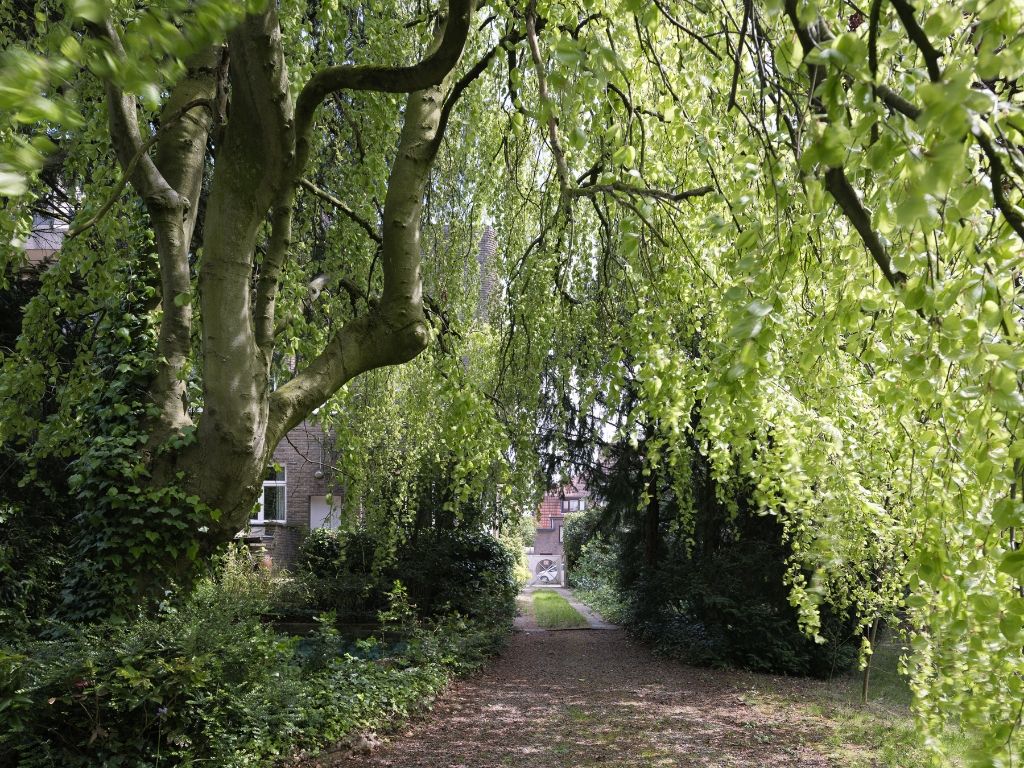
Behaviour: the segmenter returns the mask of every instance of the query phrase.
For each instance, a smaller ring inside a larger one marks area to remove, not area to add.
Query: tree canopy
[[[457,488],[483,488],[497,478],[528,494],[532,450],[583,460],[573,437],[644,439],[647,469],[682,480],[697,451],[723,486],[741,479],[760,513],[777,517],[790,551],[790,597],[812,635],[824,603],[867,624],[882,616],[904,620],[914,650],[907,663],[926,736],[955,720],[981,737],[978,765],[1008,765],[1021,754],[1024,627],[1022,317],[1024,7],[1014,0],[944,2],[804,0],[555,2],[430,3],[174,0],[144,3],[42,0],[5,6],[0,173],[4,262],[16,266],[34,213],[67,218],[71,228],[55,265],[42,274],[0,371],[5,505],[22,509],[57,499],[89,557],[67,588],[115,568],[130,574],[135,596],[183,573],[246,522],[268,457],[287,430],[311,414],[347,414],[352,446],[382,444],[400,414],[417,452],[442,443],[454,451]],[[500,243],[491,265],[500,289],[484,321],[474,309],[477,242],[488,224]],[[364,479],[382,473],[405,452],[399,440],[387,453],[353,449],[350,468]],[[411,369],[368,373],[417,358]]]

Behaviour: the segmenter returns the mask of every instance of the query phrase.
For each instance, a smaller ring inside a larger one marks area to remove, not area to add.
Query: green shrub
[[[393,593],[385,627],[403,632],[403,642],[386,644],[383,637],[352,643],[338,634],[331,617],[324,617],[318,632],[307,640],[276,634],[260,617],[274,598],[275,583],[265,574],[256,573],[243,558],[229,557],[215,579],[203,580],[180,607],[165,606],[158,616],[83,628],[51,626],[52,640],[24,642],[0,651],[0,765],[21,768],[52,766],[263,766],[303,748],[316,749],[358,731],[382,727],[428,701],[454,673],[475,667],[494,646],[498,635],[492,629],[457,616],[426,623],[413,616],[399,629],[391,624],[412,612],[401,592]]]
[[[516,558],[508,548],[493,536],[480,532],[428,532],[400,549],[392,575],[408,588],[410,599],[424,616],[436,616],[452,612],[488,623],[510,623],[513,616],[515,599],[518,589],[515,572]]]
[[[375,573],[373,566],[379,542],[367,531],[336,531],[318,528],[305,538],[299,552],[295,573],[304,583],[310,604],[317,609],[335,611],[339,616],[351,619],[370,619],[384,607],[388,583],[387,574]]]
[[[623,625],[627,619],[628,607],[620,591],[616,588],[618,555],[614,546],[603,538],[597,537],[580,546],[573,568],[569,573],[570,581],[578,597],[608,621]]]
[[[828,642],[819,645],[800,631],[795,610],[788,603],[782,577],[783,557],[780,544],[773,545],[750,530],[748,535],[715,552],[706,552],[703,558],[689,557],[681,546],[670,553],[656,572],[638,577],[626,589],[621,585],[620,547],[599,535],[581,546],[571,577],[578,596],[607,619],[626,626],[634,635],[663,654],[700,666],[733,666],[759,671],[824,677],[850,668],[858,656],[851,623],[822,610],[822,633]]]
[[[308,583],[314,604],[318,609],[336,611],[339,615],[372,614],[384,607],[388,591],[396,580],[402,583],[421,617],[430,618],[456,613],[473,620],[496,625],[509,625],[514,614],[514,602],[518,587],[515,556],[508,546],[486,533],[461,531],[424,531],[416,538],[401,545],[393,556],[381,563],[383,548],[371,533],[363,530],[340,532],[322,530],[314,532],[303,542],[297,571]]]
[[[51,518],[42,519],[23,514],[17,508],[4,506],[0,500],[0,637],[31,633],[41,617],[52,611],[58,602],[61,583],[68,561],[65,535]],[[52,505],[53,501],[41,498],[35,501],[41,507]],[[0,450],[0,461],[6,459]]]

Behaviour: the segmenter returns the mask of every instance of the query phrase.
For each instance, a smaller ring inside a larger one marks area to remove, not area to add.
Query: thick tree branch
[[[840,166],[826,168],[824,175],[825,187],[857,232],[868,251],[888,282],[896,289],[906,283],[907,277],[904,273],[893,269],[888,251],[871,225],[870,215],[847,178],[844,169]],[[806,56],[816,47],[815,36],[800,23],[795,0],[786,0],[785,8]],[[811,102],[816,114],[825,116],[820,100],[814,95],[816,87],[824,78],[823,68],[818,65],[807,64],[811,83]],[[819,23],[820,29],[815,31],[822,37],[831,38],[831,33]]]
[[[1020,238],[1024,241],[1024,219],[1019,211],[1006,196],[1004,188],[1004,181],[1006,177],[1006,170],[998,151],[990,139],[981,130],[975,129],[974,137],[989,161],[991,186],[994,202],[1010,225]]]
[[[188,406],[185,370],[192,352],[192,308],[189,248],[197,218],[205,166],[207,141],[213,125],[212,104],[216,94],[216,64],[220,50],[212,47],[196,55],[182,81],[173,88],[162,110],[155,155],[155,165],[164,178],[178,193],[182,203],[182,209],[151,215],[156,233],[159,256],[162,316],[159,333],[157,370],[149,389],[150,396],[160,412],[159,429],[151,430],[151,444],[155,445],[168,436],[192,424]]]
[[[329,67],[314,74],[302,89],[296,101],[293,122],[289,119],[287,134],[291,140],[289,167],[280,181],[272,215],[272,234],[267,256],[261,266],[255,308],[256,340],[268,361],[274,334],[274,307],[280,274],[291,239],[292,202],[310,153],[312,128],[317,108],[329,94],[346,89],[406,93],[417,91],[439,83],[449,74],[460,57],[468,36],[476,0],[450,0],[448,14],[440,40],[420,63],[408,67],[344,66]]]
[[[185,78],[174,86],[164,105],[158,130],[145,140],[139,127],[136,101],[108,79],[106,85],[111,138],[124,174],[145,202],[156,237],[160,273],[162,316],[157,350],[158,364],[148,392],[159,413],[151,433],[151,446],[163,441],[165,437],[191,424],[185,393],[184,369],[191,353],[191,309],[188,249],[198,212],[196,204],[202,183],[207,138],[213,121],[209,111],[194,108],[212,103],[216,91],[215,48],[200,52],[189,65]],[[89,25],[90,33],[107,43],[116,57],[124,59],[125,52],[114,24],[108,17],[102,24]],[[70,234],[76,235],[92,226],[110,209],[123,190],[124,181],[95,216]],[[147,153],[156,144],[155,160]]]
[[[908,277],[903,273],[893,269],[888,252],[871,225],[870,215],[864,207],[858,195],[846,177],[844,170],[839,167],[832,167],[825,172],[825,186],[860,236],[865,246],[889,283],[895,288],[904,285]]]
[[[271,395],[266,444],[273,445],[315,407],[324,402],[348,380],[367,370],[408,361],[426,346],[428,334],[422,293],[420,231],[423,200],[439,143],[437,138],[442,126],[443,103],[451,71],[459,60],[456,55],[439,84],[410,94],[407,101],[403,128],[388,183],[383,215],[381,255],[384,287],[378,305],[347,323],[328,343],[324,350],[302,371]],[[443,48],[452,44],[447,26],[438,45]],[[468,30],[469,7],[466,18],[456,24],[457,29]],[[464,30],[458,48],[460,52],[465,41]],[[425,60],[435,60],[433,54]]]
[[[911,40],[919,50],[925,60],[926,66],[930,79],[934,82],[941,80],[941,71],[939,63],[940,54],[934,47],[917,21],[914,7],[906,0],[890,0]]]
[[[329,94],[342,90],[365,90],[394,93],[410,93],[437,85],[449,74],[461,56],[471,25],[471,18],[475,8],[475,0],[449,0],[447,17],[441,42],[419,63],[405,67],[357,66],[344,65],[331,67],[316,72],[303,87],[296,101],[295,126],[297,140],[298,172],[302,172],[308,157],[310,134],[316,110]]]
[[[260,190],[255,203],[261,216],[269,206],[271,230],[267,250],[259,267],[253,311],[255,340],[268,371],[272,353],[275,307],[281,272],[291,246],[293,206],[296,188],[295,147],[292,105],[277,16],[272,4],[261,16],[249,16],[231,37],[232,111],[236,108],[239,89],[243,87],[250,112],[247,119],[256,123],[245,135],[250,164],[264,152]],[[237,58],[242,59],[240,68],[234,66]]]
[[[204,414],[200,424],[200,441],[223,442],[247,453],[263,453],[267,400],[266,384],[271,355],[274,309],[280,270],[289,248],[293,187],[289,184],[295,156],[289,89],[275,7],[272,2],[263,14],[247,16],[229,35],[231,110],[217,158],[207,204],[204,232],[204,255],[199,276],[203,339]],[[251,290],[256,237],[269,212],[271,216],[271,237],[260,270],[255,299]]]
[[[361,216],[352,208],[335,196],[317,186],[303,177],[299,183],[303,187],[334,207],[351,220],[360,226],[373,241],[380,244],[382,239],[376,228],[371,223]]]
[[[483,56],[457,81],[446,98],[442,110],[440,127],[435,141],[440,142],[444,135],[452,110],[469,86],[484,73],[498,51],[503,49],[512,51],[508,47],[523,40],[526,35],[517,31],[505,35],[500,39],[497,45],[492,48]],[[538,27],[543,26],[539,22]]]
[[[74,239],[98,224],[121,197],[142,157],[147,154],[158,139],[158,135],[154,134],[147,139],[122,171],[122,178],[111,192],[105,201],[96,212],[85,221],[70,228],[66,236],[68,240]]]
[[[105,83],[108,106],[108,117],[111,139],[120,164],[134,187],[150,208],[178,208],[182,205],[177,193],[160,174],[154,162],[147,154],[147,148],[139,126],[136,101],[134,97],[121,91],[110,78]],[[123,60],[126,55],[118,33],[109,17],[100,24],[89,24],[88,29],[93,36],[109,45],[114,56]],[[128,175],[128,167],[133,168]]]
[[[162,120],[156,132],[143,142],[139,152],[133,156],[127,167],[123,170],[121,179],[98,210],[85,221],[71,228],[66,235],[67,240],[73,239],[98,224],[120,198],[125,189],[128,185],[135,169],[142,158],[158,141],[164,128],[183,118],[188,111],[200,106],[210,106],[209,101],[204,99],[198,99],[187,104],[170,117]]]
[[[921,110],[915,105],[885,86],[880,85],[875,88],[876,93],[883,103],[892,110],[914,120],[919,118]]]

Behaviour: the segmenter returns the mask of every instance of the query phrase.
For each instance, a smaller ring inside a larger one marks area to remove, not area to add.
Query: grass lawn
[[[796,710],[811,720],[822,721],[828,734],[827,749],[843,768],[923,768],[930,764],[918,737],[917,728],[909,709],[911,694],[905,680],[896,672],[900,649],[893,640],[879,645],[874,653],[868,704],[861,704],[861,674],[856,672],[838,676],[829,681],[808,681],[799,696],[775,690],[769,685],[751,692],[750,703],[772,709],[779,707]],[[943,734],[943,741],[949,753],[947,766],[961,766],[969,747],[968,739],[960,731]]]
[[[580,613],[573,608],[565,598],[550,590],[538,590],[533,593],[533,610],[539,627],[547,629],[562,629],[582,627],[587,626],[588,622]]]

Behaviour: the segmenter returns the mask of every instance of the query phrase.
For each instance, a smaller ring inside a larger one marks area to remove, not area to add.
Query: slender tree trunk
[[[648,485],[648,492],[649,498],[644,519],[644,565],[648,574],[652,573],[659,565],[661,547],[660,516],[660,498],[656,471],[652,470]]]
[[[877,617],[873,622],[870,632],[869,639],[872,650],[872,654],[868,656],[863,674],[862,685],[862,703],[866,704],[868,700],[869,687],[871,667],[876,639],[880,620]]]

